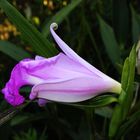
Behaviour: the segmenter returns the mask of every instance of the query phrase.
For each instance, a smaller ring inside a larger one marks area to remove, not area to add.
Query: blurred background
[[[9,0],[10,3],[15,6],[22,15],[32,24],[57,48],[57,46],[53,40],[49,32],[49,27],[52,22],[56,21],[59,26],[58,30],[56,31],[63,40],[76,52],[87,61],[100,70],[120,82],[121,73],[124,60],[129,53],[133,45],[138,42],[140,33],[140,0]],[[2,118],[0,122],[0,139],[3,140],[74,140],[92,140],[93,137],[97,140],[107,140],[108,123],[112,112],[112,105],[107,107],[93,109],[93,108],[87,110],[73,107],[71,106],[55,103],[51,103],[42,108],[33,102],[23,109],[18,111],[13,109],[13,108],[5,102],[1,93],[0,100],[0,111],[1,113],[0,118]],[[4,87],[5,83],[9,80],[10,74],[12,69],[18,61],[28,57],[33,57],[38,54],[26,40],[24,37],[12,22],[6,16],[2,9],[0,9],[0,90]],[[125,136],[127,140],[139,140],[140,138],[139,129],[140,131],[139,122]],[[27,97],[30,91],[30,87],[21,89],[21,93]],[[9,120],[5,123],[4,119]],[[92,114],[88,115],[87,114],[92,112]],[[86,121],[91,119],[91,121]]]

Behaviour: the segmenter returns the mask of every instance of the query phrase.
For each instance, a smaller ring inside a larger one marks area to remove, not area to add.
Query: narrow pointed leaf
[[[24,104],[20,106],[16,107],[11,107],[11,108],[6,110],[6,111],[0,113],[0,126],[4,124],[11,119],[20,111],[22,111],[20,110],[27,106],[28,102],[27,104]]]
[[[113,112],[109,128],[109,136],[110,140],[114,140],[114,138],[116,134],[116,133],[118,130],[120,125],[121,125],[123,113],[122,103],[122,99],[123,101],[126,94],[122,89],[122,92],[120,94],[120,98],[119,96],[120,101],[115,107],[114,111]]]
[[[130,71],[129,69],[128,84],[126,90],[126,94],[127,92],[125,99],[124,98],[124,103],[123,108],[125,108],[124,112],[123,113],[124,116],[122,117],[124,118],[126,117],[129,111],[130,110],[134,95],[133,89],[134,85],[135,68],[136,62],[136,48],[135,45],[132,49],[131,53],[130,51],[129,60],[129,67]]]
[[[123,125],[121,125],[120,129],[122,130],[120,131],[119,131],[116,138],[119,139],[121,138],[121,136],[126,134],[131,130],[132,130],[135,125],[136,125],[139,120],[140,122],[140,110],[131,115]]]
[[[0,127],[2,125],[12,118],[18,111],[18,110],[14,108],[11,108],[2,113],[0,113]]]
[[[77,104],[79,103],[75,104],[77,103],[73,104],[66,104],[64,105],[68,105],[82,109],[89,108],[93,108],[102,107],[110,104],[114,102],[117,102],[117,98],[113,97],[115,96],[107,95],[101,95],[103,96],[98,96],[94,98],[89,102],[88,103],[84,103],[80,104],[81,103]]]
[[[128,80],[129,72],[130,71],[129,68],[129,58],[126,58],[123,69],[122,74],[121,82],[122,84],[122,89],[126,89],[128,84]]]
[[[108,55],[114,66],[116,66],[117,63],[121,62],[120,51],[119,46],[116,40],[115,35],[111,27],[106,23],[105,22],[99,15],[98,17],[100,28],[101,36],[106,49],[106,51]]]
[[[21,48],[7,41],[0,41],[0,51],[14,59],[14,60],[19,61],[25,58],[29,58],[32,56],[30,54],[25,51]]]
[[[33,48],[38,54],[43,56],[50,57],[56,54],[57,52],[56,50],[52,45],[38,30],[23,17],[7,0],[0,0],[0,6],[5,13],[8,17],[16,26],[21,33],[24,38]]]
[[[134,94],[133,89],[134,80],[135,72],[136,55],[136,47],[134,46],[131,51],[129,56],[125,61],[122,74],[122,81],[121,79],[122,84],[122,88],[123,88],[121,93],[119,97],[119,101],[114,110],[112,118],[110,123],[109,134],[110,140],[114,140],[115,136],[118,132],[119,131],[121,131],[120,127],[122,122],[125,120],[130,110],[133,99]]]
[[[106,107],[96,108],[95,109],[95,114],[97,114],[105,118],[111,118],[113,110],[109,107],[105,106]]]

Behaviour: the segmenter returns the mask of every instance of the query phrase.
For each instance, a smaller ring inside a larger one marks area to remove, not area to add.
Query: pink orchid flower
[[[16,65],[12,71],[10,79],[7,83],[5,87],[2,91],[4,95],[7,102],[14,106],[20,105],[25,101],[24,97],[19,94],[19,90],[22,86],[27,85],[32,85],[33,87],[29,97],[32,100],[38,98],[39,105],[44,105],[48,100],[52,101],[73,103],[76,102],[84,101],[102,93],[106,92],[110,92],[119,93],[121,90],[121,84],[103,73],[91,65],[83,59],[77,54],[63,41],[61,39],[54,31],[58,24],[54,23],[50,27],[50,31],[56,42],[59,46],[63,52],[53,57],[47,59],[39,56],[35,56],[35,60],[31,59],[25,59],[21,61]]]

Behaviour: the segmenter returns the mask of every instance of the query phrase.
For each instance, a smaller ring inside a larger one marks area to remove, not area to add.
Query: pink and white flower
[[[10,79],[7,83],[5,87],[2,91],[6,99],[11,105],[16,106],[22,104],[24,101],[24,97],[19,94],[19,90],[21,86],[28,85],[32,85],[33,87],[30,94],[29,98],[32,100],[38,98],[39,105],[44,105],[48,100],[60,102],[67,102],[71,103],[83,101],[94,97],[95,96],[105,92],[110,92],[119,93],[121,90],[121,84],[103,73],[94,67],[83,59],[77,54],[56,34],[54,30],[58,25],[54,22],[50,27],[50,31],[56,42],[59,46],[63,53],[59,53],[59,54],[53,57],[47,59],[39,56],[35,56],[35,60],[31,59],[26,59],[21,61],[16,65],[12,71]]]

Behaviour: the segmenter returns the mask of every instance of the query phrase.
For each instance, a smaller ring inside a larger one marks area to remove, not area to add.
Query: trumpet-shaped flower
[[[121,89],[120,83],[111,78],[100,71],[91,65],[74,52],[65,42],[61,40],[59,36],[55,33],[54,28],[58,26],[54,22],[50,27],[50,31],[56,42],[59,46],[63,53],[59,53],[59,54],[53,57],[47,59],[39,56],[35,56],[35,60],[31,59],[26,59],[21,61],[16,65],[12,71],[10,79],[7,83],[5,87],[2,91],[6,99],[10,104],[14,106],[22,104],[24,101],[24,97],[19,94],[19,90],[21,86],[28,85],[32,85],[33,87],[29,97],[31,100],[37,98],[40,105],[44,105],[48,100],[60,102],[68,102],[70,103],[83,101],[105,92],[114,92],[119,93]]]

